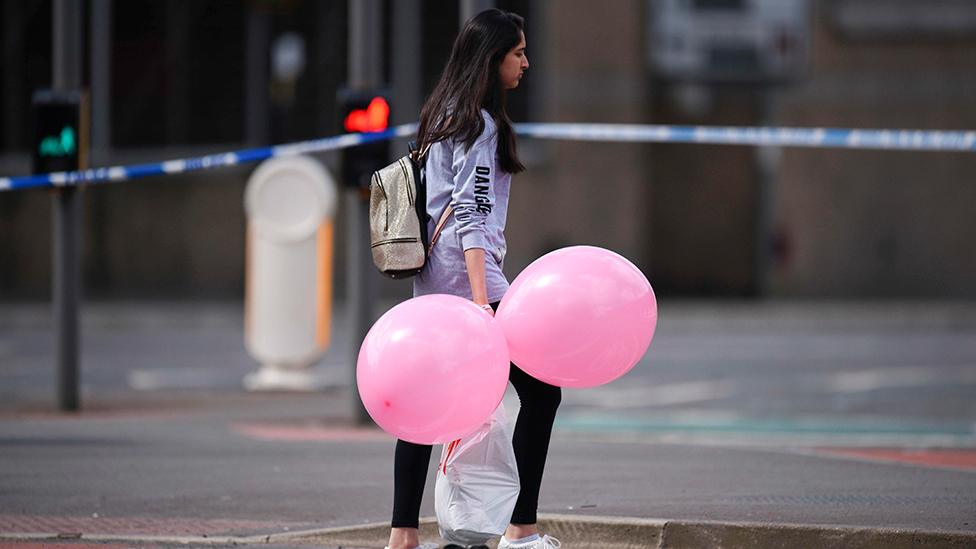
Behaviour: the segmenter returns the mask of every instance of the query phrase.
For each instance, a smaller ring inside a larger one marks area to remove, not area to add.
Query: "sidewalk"
[[[973,432],[976,307],[941,304],[869,307],[685,303],[666,308],[647,363],[607,389],[566,393],[554,437],[540,504],[544,524],[569,547],[976,547],[976,439]],[[242,376],[256,367],[240,348],[239,309],[232,305],[129,305],[90,306],[84,318],[87,392],[80,415],[52,412],[53,381],[44,315],[26,305],[10,317],[11,306],[0,306],[0,453],[0,545],[26,548],[38,543],[158,546],[262,544],[273,546],[382,547],[392,493],[392,439],[380,431],[353,424],[348,356],[337,349],[321,363],[325,388],[316,394],[247,394],[238,388]],[[132,371],[157,372],[158,386],[152,390],[132,388]],[[421,515],[433,516],[431,477]],[[812,390],[809,376],[819,368],[825,384]],[[158,373],[176,368],[183,377]],[[734,373],[735,384],[718,377]],[[518,407],[511,394],[506,406]]]
[[[386,522],[391,498],[392,440],[380,431],[354,427],[341,416],[349,395],[337,391],[321,395],[162,394],[138,403],[106,403],[101,409],[70,418],[47,413],[5,414],[0,421],[0,438],[4,446],[1,539],[83,534],[83,539],[105,541],[119,538],[144,543],[256,542],[271,534],[277,544],[345,546],[349,540],[380,548],[383,528],[294,534],[311,530]],[[943,532],[945,540],[976,541],[973,512],[976,495],[976,469],[880,463],[811,448],[771,448],[609,441],[559,433],[553,443],[540,509],[546,516],[566,515],[588,527],[581,532],[566,518],[558,532],[569,545],[575,536],[592,539],[593,516],[628,518],[617,529],[645,536],[652,521],[667,520],[690,535],[771,535],[775,539],[800,535],[791,525],[868,527],[877,538],[876,528],[904,533]],[[628,547],[657,547],[656,543],[627,539]],[[421,514],[432,516],[431,497],[427,498]],[[820,539],[824,530],[798,530]]]

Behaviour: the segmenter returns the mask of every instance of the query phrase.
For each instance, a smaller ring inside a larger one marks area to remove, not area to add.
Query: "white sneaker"
[[[498,543],[498,549],[559,549],[561,546],[561,542],[557,539],[544,534],[539,539],[529,542],[517,544],[509,541],[503,536]]]
[[[424,543],[417,547],[419,548],[416,549],[439,549],[439,545],[435,543]],[[383,549],[389,549],[388,545]]]

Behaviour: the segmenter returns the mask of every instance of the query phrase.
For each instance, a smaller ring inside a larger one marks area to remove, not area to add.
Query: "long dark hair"
[[[449,60],[439,81],[421,109],[417,138],[420,147],[452,137],[469,149],[484,130],[485,122],[480,112],[483,107],[493,117],[497,129],[499,162],[503,171],[517,174],[525,169],[518,158],[514,132],[505,108],[505,90],[499,78],[499,66],[507,54],[520,43],[525,22],[521,16],[497,9],[488,9],[478,14],[467,22],[455,41]]]

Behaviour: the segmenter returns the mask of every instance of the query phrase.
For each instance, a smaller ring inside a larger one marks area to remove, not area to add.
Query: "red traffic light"
[[[377,96],[370,101],[366,109],[354,109],[347,115],[344,121],[344,127],[347,132],[377,132],[386,130],[388,127],[388,121],[390,112],[390,108],[384,97]]]

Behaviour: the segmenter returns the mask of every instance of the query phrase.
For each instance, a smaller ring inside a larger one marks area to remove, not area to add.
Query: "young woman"
[[[458,36],[441,79],[421,110],[417,139],[420,150],[429,145],[426,162],[427,210],[431,219],[429,233],[449,206],[454,208],[423,270],[414,281],[414,295],[444,293],[466,297],[492,314],[509,286],[502,269],[506,246],[504,230],[512,174],[525,170],[518,158],[514,131],[505,109],[505,91],[516,88],[528,64],[522,17],[491,8],[468,21]],[[499,549],[558,549],[560,541],[538,533],[536,516],[539,493],[554,417],[561,398],[560,389],[532,378],[512,363],[509,377],[519,396],[521,407],[514,431],[513,442],[522,487],[509,525],[499,544]],[[432,447],[399,440],[396,445],[393,519],[388,549],[413,549],[421,547],[418,537],[418,518]]]

